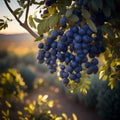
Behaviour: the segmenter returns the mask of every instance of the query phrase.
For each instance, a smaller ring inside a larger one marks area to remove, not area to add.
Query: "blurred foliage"
[[[33,84],[36,77],[35,71],[34,73],[28,66],[21,65],[19,69],[19,71],[21,75],[24,80],[25,84],[26,84],[28,89],[31,90],[29,89],[33,89]]]
[[[48,68],[43,64],[40,64],[36,63],[35,66],[38,71],[42,73],[47,73],[48,72]]]
[[[8,71],[4,73],[0,74],[0,98],[3,99],[9,99],[13,100],[16,99],[21,100],[23,99],[25,95],[24,90],[26,87],[25,83],[24,83],[23,79],[19,73],[14,69],[8,69]]]
[[[35,54],[31,52],[27,53],[29,54],[24,55],[21,57],[21,61],[23,61],[25,65],[34,65],[36,63]]]
[[[8,68],[13,68],[20,62],[20,58],[16,55],[13,53],[11,53],[5,50],[1,50],[3,51],[0,51],[0,73],[7,71]]]
[[[120,82],[118,81],[116,82],[116,86],[112,91],[107,85],[109,81],[107,80],[103,86],[98,94],[97,99],[98,100],[97,109],[100,116],[102,116],[103,120],[119,120],[120,118],[120,108],[119,110],[120,106]]]
[[[97,75],[91,75],[90,80],[91,81],[90,88],[87,94],[85,95],[84,95],[81,93],[77,92],[78,97],[79,101],[85,103],[86,106],[95,108],[97,104],[98,103],[97,98],[98,95],[101,90],[101,88],[102,88],[104,83],[100,80],[99,81],[99,76]]]
[[[43,95],[45,96],[39,95],[38,94],[37,100],[35,100],[26,105],[25,103],[20,110],[20,108],[18,108],[13,110],[12,107],[13,107],[10,102],[6,101],[5,101],[4,105],[5,104],[6,109],[1,109],[0,114],[0,119],[7,120],[11,120],[16,119],[23,120],[27,119],[25,120],[78,120],[76,115],[73,112],[72,117],[72,119],[68,117],[65,113],[61,113],[63,114],[61,116],[55,115],[57,114],[52,113],[50,109],[53,107],[54,101],[52,100],[47,101],[49,100],[47,100],[48,96],[49,95]],[[14,112],[14,114],[11,113]]]
[[[109,80],[108,85],[108,87],[109,85],[111,89],[115,88],[116,84],[116,82],[120,80],[120,53],[119,55],[120,51],[120,32],[119,28],[115,25],[111,23],[112,24],[107,23],[103,26],[104,36],[105,36],[104,39],[104,43],[106,47],[106,51],[104,55],[105,63],[101,66],[99,71],[100,71],[99,77],[104,81],[105,80]],[[117,21],[114,19],[115,20],[111,22],[113,22]],[[119,24],[118,25],[119,27]]]

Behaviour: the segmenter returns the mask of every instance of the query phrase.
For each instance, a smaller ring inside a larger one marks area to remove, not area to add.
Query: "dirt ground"
[[[30,99],[31,101],[37,99],[37,97],[39,94],[43,95],[47,94],[49,96],[48,100],[54,100],[55,104],[54,102],[54,106],[51,111],[53,112],[51,113],[54,113],[58,115],[61,115],[62,113],[66,113],[70,118],[73,112],[74,113],[77,115],[78,119],[79,120],[101,120],[99,116],[97,114],[96,110],[86,107],[84,104],[77,101],[70,100],[65,94],[61,93],[58,87],[51,85],[53,86],[43,87],[41,88],[33,91],[30,93],[27,99]]]

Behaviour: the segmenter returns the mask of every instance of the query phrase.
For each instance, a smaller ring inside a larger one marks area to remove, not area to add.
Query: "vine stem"
[[[4,2],[7,7],[11,13],[15,18],[20,25],[21,26],[25,29],[35,38],[39,37],[39,35],[34,32],[28,25],[27,21],[29,10],[29,8],[30,0],[28,0],[28,2],[26,12],[25,19],[24,23],[20,21],[20,20],[14,13],[14,12],[9,5],[7,1],[8,0],[4,0]]]

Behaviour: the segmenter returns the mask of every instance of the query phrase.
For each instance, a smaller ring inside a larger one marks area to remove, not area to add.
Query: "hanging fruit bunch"
[[[103,31],[102,30],[102,26],[109,21],[111,16],[115,9],[114,2],[114,0],[111,0],[111,4],[110,1],[106,0],[97,0],[99,1],[94,0],[88,1],[90,0],[47,0],[40,3],[44,5],[42,6],[40,12],[41,18],[40,20],[36,19],[35,19],[38,23],[37,29],[40,36],[38,39],[42,38],[38,46],[39,50],[37,58],[40,64],[45,63],[48,67],[49,68],[51,73],[58,72],[60,77],[65,85],[69,85],[74,83],[77,84],[81,85],[85,80],[84,78],[90,74],[95,74],[99,71],[98,65],[99,61],[98,60],[99,55],[105,52]],[[48,33],[47,35],[44,33]]]

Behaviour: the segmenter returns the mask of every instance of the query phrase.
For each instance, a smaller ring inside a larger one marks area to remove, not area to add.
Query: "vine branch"
[[[4,2],[7,7],[11,13],[15,18],[20,25],[21,26],[25,29],[35,38],[39,37],[39,35],[37,34],[28,26],[27,21],[29,10],[29,8],[30,0],[28,2],[27,8],[26,11],[25,22],[23,24],[19,19],[14,13],[14,12],[9,5],[7,1],[8,0],[4,0]]]
[[[20,25],[23,24],[14,13],[13,11],[9,5],[7,1],[8,0],[4,0],[5,4],[11,13],[13,15]]]
[[[25,22],[27,25],[27,20],[29,11],[30,1],[31,0],[28,0],[26,11],[25,20],[24,24]]]

